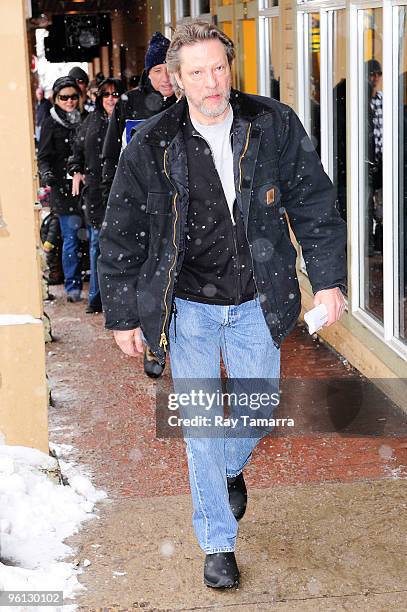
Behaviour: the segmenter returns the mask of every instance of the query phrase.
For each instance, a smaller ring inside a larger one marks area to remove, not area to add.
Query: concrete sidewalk
[[[84,315],[84,304],[65,304],[59,287],[56,300],[47,306],[57,341],[48,346],[48,372],[54,403],[50,411],[50,441],[73,445],[76,450],[74,458],[88,469],[96,486],[106,490],[110,499],[100,505],[100,520],[90,522],[70,543],[76,547],[79,563],[88,558],[91,562],[80,578],[86,589],[77,599],[80,610],[223,610],[407,610],[407,435],[407,417],[378,398],[376,409],[357,425],[370,435],[329,431],[312,393],[329,378],[359,385],[360,376],[342,363],[333,353],[299,327],[285,344],[282,354],[283,378],[295,377],[304,381],[311,398],[296,411],[302,430],[295,435],[268,436],[259,444],[245,473],[249,491],[249,507],[240,527],[236,554],[242,576],[239,590],[220,592],[203,586],[203,554],[196,542],[191,523],[191,510],[184,443],[180,438],[157,439],[155,435],[155,384],[143,375],[142,360],[126,358],[114,345],[110,332],[104,331],[102,315]]]

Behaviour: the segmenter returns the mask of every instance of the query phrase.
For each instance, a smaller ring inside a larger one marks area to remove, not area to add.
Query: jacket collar
[[[80,112],[77,109],[68,114],[60,108],[54,105],[50,110],[50,115],[54,120],[65,128],[72,130],[76,129],[80,122],[81,118]]]
[[[182,123],[188,115],[186,98],[182,97],[173,105],[167,110],[163,112],[160,118],[144,136],[144,140],[148,145],[163,147],[163,142],[167,148],[183,126]],[[234,117],[246,120],[251,123],[257,117],[270,111],[267,107],[254,97],[232,89],[230,99],[230,103],[233,109]]]

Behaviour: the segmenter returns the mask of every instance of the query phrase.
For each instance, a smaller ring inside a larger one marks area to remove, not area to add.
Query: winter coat
[[[103,221],[105,209],[102,199],[101,179],[102,177],[102,151],[104,141],[108,127],[109,121],[107,114],[98,108],[89,114],[78,130],[77,135],[73,144],[73,152],[68,161],[68,171],[72,176],[76,171],[85,174],[85,185],[82,190],[82,200],[85,207],[85,213],[87,222],[92,224],[95,228],[99,228]]]
[[[253,275],[260,304],[274,343],[278,347],[295,325],[301,309],[301,297],[296,272],[296,251],[290,240],[287,218],[300,244],[313,291],[337,287],[346,288],[346,226],[335,207],[334,189],[300,121],[291,108],[272,99],[232,91],[230,99],[234,114],[232,133],[235,183],[237,203],[242,215],[253,262]],[[139,129],[121,156],[110,196],[100,240],[99,279],[107,329],[120,330],[141,328],[148,344],[161,362],[165,361],[176,275],[182,268],[189,200],[188,185],[188,166],[181,126],[185,116],[186,104],[185,99],[149,121]]]
[[[177,99],[174,95],[164,100],[163,96],[153,88],[147,76],[143,73],[141,84],[135,89],[129,91],[124,94],[115,106],[109,125],[103,148],[103,157],[104,161],[103,172],[103,196],[106,203],[108,198],[122,148],[123,136],[127,119],[135,119],[137,120],[149,118],[172,106]]]
[[[62,215],[80,214],[79,198],[71,196],[72,180],[67,177],[67,161],[72,152],[72,148],[79,122],[71,124],[65,120],[63,111],[54,106],[51,110],[51,115],[46,118],[42,126],[37,158],[42,185],[49,185],[51,188],[50,205],[53,211]]]

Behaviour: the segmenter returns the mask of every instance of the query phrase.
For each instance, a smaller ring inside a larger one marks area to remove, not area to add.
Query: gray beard
[[[198,110],[200,111],[200,113],[209,118],[214,118],[219,116],[223,114],[227,108],[229,104],[230,96],[230,89],[225,96],[222,105],[217,108],[219,109],[210,110],[206,108],[205,109],[204,103],[202,103]]]

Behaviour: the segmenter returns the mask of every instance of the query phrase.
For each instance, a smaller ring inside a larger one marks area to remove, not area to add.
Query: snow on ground
[[[74,552],[63,541],[78,531],[83,522],[94,517],[95,503],[106,497],[106,493],[95,489],[88,478],[71,461],[60,460],[61,471],[66,485],[56,483],[46,473],[56,472],[58,465],[56,459],[35,449],[25,447],[0,445],[0,590],[40,590],[63,591],[65,598],[72,598],[81,587],[77,577],[80,571],[73,563],[62,560]],[[56,455],[66,457],[72,449],[67,445],[50,445]],[[50,606],[34,608],[48,612],[63,608]],[[72,606],[63,606],[65,612]],[[18,607],[23,610],[28,608]]]

